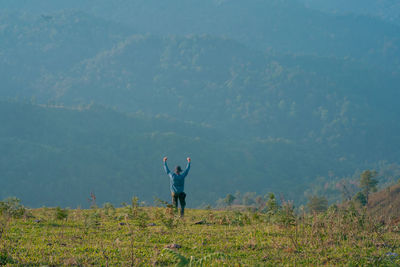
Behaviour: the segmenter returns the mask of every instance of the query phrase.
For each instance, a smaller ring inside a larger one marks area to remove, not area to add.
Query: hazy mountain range
[[[91,191],[95,191],[100,201],[123,202],[135,194],[150,204],[156,195],[168,200],[168,180],[161,167],[161,158],[168,154],[172,164],[184,165],[186,156],[193,156],[193,168],[187,186],[191,206],[212,202],[228,193],[254,191],[258,193],[281,192],[288,198],[301,202],[305,200],[304,191],[314,186],[316,179],[336,180],[353,174],[357,169],[370,168],[383,161],[398,163],[400,142],[398,115],[400,51],[400,27],[380,16],[362,16],[363,12],[324,13],[307,1],[307,7],[296,1],[177,1],[88,1],[39,1],[3,1],[0,13],[0,68],[1,148],[4,152],[0,161],[3,184],[0,196],[16,195],[32,205],[84,205]]]

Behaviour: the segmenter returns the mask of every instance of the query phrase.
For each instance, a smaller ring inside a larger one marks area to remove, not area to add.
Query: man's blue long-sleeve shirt
[[[167,174],[170,178],[170,187],[171,193],[180,193],[184,192],[184,186],[185,178],[187,175],[190,169],[190,162],[188,162],[187,166],[185,170],[185,171],[180,174],[179,175],[175,173],[170,171],[167,165],[167,163],[165,160],[164,164],[164,168]]]

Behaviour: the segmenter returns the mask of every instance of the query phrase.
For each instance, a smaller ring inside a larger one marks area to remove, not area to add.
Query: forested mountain
[[[64,72],[88,57],[94,56],[105,49],[109,49],[134,32],[131,29],[118,24],[105,21],[77,11],[71,12],[67,11],[50,15],[35,16],[27,14],[0,11],[0,77],[3,87],[0,94],[8,96],[29,97],[42,94],[42,83],[55,74]]]
[[[147,33],[164,36],[169,35],[207,34],[215,36],[225,36],[243,43],[250,47],[263,51],[272,50],[285,53],[308,54],[326,56],[347,57],[356,58],[365,62],[389,69],[395,68],[399,72],[400,60],[399,40],[400,32],[399,27],[368,16],[352,15],[330,15],[311,9],[306,8],[296,0],[250,0],[244,5],[242,0],[208,0],[204,1],[192,0],[175,0],[166,2],[157,0],[138,0],[134,1],[124,0],[116,0],[112,2],[105,0],[96,1],[96,6],[90,1],[70,1],[60,4],[50,0],[42,0],[34,2],[28,1],[16,4],[10,2],[4,6],[10,6],[38,14],[43,14],[52,16],[52,12],[65,8],[83,10],[93,15],[117,21],[133,27],[142,33]]]
[[[86,206],[90,192],[96,193],[98,203],[111,202],[118,204],[129,201],[134,194],[149,204],[153,203],[154,197],[169,200],[169,179],[162,168],[162,157],[168,154],[170,167],[180,164],[184,167],[186,156],[190,155],[193,159],[193,165],[186,188],[190,200],[188,205],[192,207],[213,202],[222,195],[236,191],[281,192],[293,199],[300,200],[304,197],[303,190],[308,187],[310,167],[313,173],[323,172],[328,166],[319,157],[324,155],[310,154],[304,155],[304,148],[300,149],[298,145],[271,140],[242,142],[238,140],[229,140],[215,129],[179,121],[162,116],[150,117],[139,114],[127,115],[102,107],[94,106],[79,110],[59,107],[47,107],[6,101],[0,103],[1,114],[0,121],[1,125],[0,136],[2,183],[0,194],[5,197],[11,194],[23,198],[25,203],[32,206],[51,205],[74,206],[79,205]],[[282,172],[282,168],[291,165],[290,171]],[[319,161],[320,166],[313,165],[314,161]],[[296,182],[291,181],[292,176],[298,178]]]
[[[310,146],[278,138],[242,140],[229,138],[214,128],[176,120],[165,116],[152,117],[139,114],[127,115],[111,109],[99,106],[90,106],[79,109],[51,106],[40,106],[33,104],[8,101],[0,101],[1,122],[0,137],[2,184],[0,194],[3,198],[12,195],[22,198],[28,206],[89,206],[88,198],[92,191],[96,196],[98,203],[111,202],[118,205],[123,202],[128,202],[132,196],[137,196],[148,204],[153,204],[154,198],[169,199],[169,181],[162,168],[162,156],[168,155],[171,169],[178,164],[184,166],[186,156],[190,155],[193,159],[193,165],[186,187],[190,208],[212,203],[220,197],[237,191],[264,194],[271,192],[282,194],[285,198],[295,200],[297,204],[304,202],[314,185],[320,185],[321,177],[329,175],[332,182],[350,173],[357,168],[367,166],[360,162],[360,158],[337,159],[333,150],[320,145]],[[391,181],[395,178],[390,170],[394,166],[382,166],[379,177],[381,181]],[[331,199],[340,198],[340,190]],[[333,188],[324,188],[331,192]],[[371,151],[377,151],[375,146]]]
[[[378,70],[361,66],[354,62],[310,57],[270,56],[250,50],[234,41],[210,37],[160,38],[149,36],[135,35],[118,44],[112,49],[103,51],[93,58],[86,60],[60,75],[54,75],[38,82],[41,88],[33,88],[30,97],[34,96],[39,103],[52,102],[69,106],[87,105],[92,102],[114,107],[126,112],[142,112],[153,115],[167,114],[178,119],[211,125],[236,138],[282,138],[291,142],[307,144],[323,144],[339,150],[342,154],[339,158],[344,157],[352,147],[352,155],[360,153],[364,155],[365,143],[382,143],[377,140],[390,140],[379,129],[383,127],[391,132],[397,131],[396,115],[397,116],[396,100],[399,94],[397,87],[400,78],[396,75],[383,73]],[[395,155],[379,152],[365,157],[376,160],[383,156],[393,159]],[[371,140],[366,140],[372,135]]]
[[[192,190],[204,182],[208,188],[220,189],[221,183],[210,183],[216,177],[201,175],[207,163],[210,171],[216,172],[217,162],[213,163],[208,160],[204,149],[215,155],[213,159],[223,157],[225,161],[231,157],[233,162],[240,160],[237,152],[232,154],[226,152],[223,138],[213,130],[191,124],[179,122],[164,117],[152,118],[141,115],[127,116],[112,110],[100,107],[92,107],[80,110],[57,107],[43,107],[35,105],[10,102],[0,102],[1,112],[1,165],[3,184],[0,192],[3,197],[12,194],[22,198],[30,205],[51,205],[75,206],[79,204],[86,206],[90,192],[95,193],[100,204],[107,201],[115,203],[128,202],[134,194],[152,205],[154,196],[162,198],[168,195],[169,181],[162,168],[162,156],[169,154],[171,163],[184,164],[187,155],[192,155],[196,159],[193,166],[201,172],[196,171],[192,179]],[[201,204],[201,198],[194,193],[194,204]],[[233,170],[226,169],[225,176],[233,175]],[[208,201],[215,190],[204,196]],[[198,135],[202,136],[200,141]]]
[[[382,161],[398,163],[400,142],[397,102],[400,82],[399,27],[371,17],[348,15],[335,16],[309,9],[297,2],[284,0],[242,2],[238,0],[216,1],[112,1],[69,1],[61,3],[41,0],[24,2],[5,1],[0,14],[1,148],[4,153],[1,160],[1,176],[5,185],[0,192],[0,196],[17,195],[32,205],[83,205],[92,189],[102,201],[118,202],[127,201],[134,194],[151,204],[154,195],[168,198],[168,180],[162,172],[160,160],[165,154],[177,162],[192,155],[194,167],[189,188],[192,206],[209,203],[228,193],[252,191],[262,194],[273,191],[300,202],[306,199],[304,192],[323,176],[334,181]]]

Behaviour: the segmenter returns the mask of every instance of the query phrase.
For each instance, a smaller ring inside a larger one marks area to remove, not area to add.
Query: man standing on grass
[[[178,208],[178,198],[181,206],[181,217],[185,216],[184,215],[184,210],[186,203],[185,201],[186,195],[184,192],[184,186],[185,178],[187,175],[190,169],[190,164],[191,160],[188,156],[187,161],[187,166],[184,172],[182,172],[182,170],[180,166],[176,166],[174,173],[170,171],[167,165],[167,157],[164,157],[163,160],[164,164],[164,168],[167,174],[170,178],[170,187],[172,198],[173,205],[174,205],[177,210]]]

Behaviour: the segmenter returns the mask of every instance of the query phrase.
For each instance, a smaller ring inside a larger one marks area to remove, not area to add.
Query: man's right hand
[[[163,162],[166,162],[167,161],[167,157],[164,157],[163,160]]]
[[[190,162],[191,162],[191,158],[189,157],[187,157],[187,161]]]

